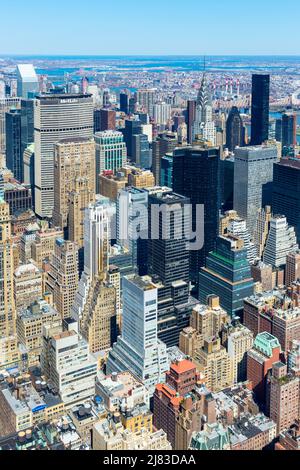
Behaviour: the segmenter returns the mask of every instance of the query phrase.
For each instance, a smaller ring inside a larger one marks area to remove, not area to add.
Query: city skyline
[[[300,7],[294,0],[239,2],[235,0],[153,2],[88,0],[81,4],[68,0],[42,5],[35,0],[13,1],[14,17],[7,4],[2,9],[4,23],[0,33],[0,450],[75,450],[98,451],[99,462],[138,468],[141,463],[154,466],[203,463],[203,450],[255,451],[300,450],[300,55],[295,41],[290,45]],[[235,461],[237,452],[225,455]]]

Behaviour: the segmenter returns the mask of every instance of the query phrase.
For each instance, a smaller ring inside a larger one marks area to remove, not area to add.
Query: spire
[[[203,73],[201,84],[198,92],[197,101],[197,106],[201,106],[203,108],[210,104],[211,107],[211,98],[207,81],[207,79],[205,71]]]

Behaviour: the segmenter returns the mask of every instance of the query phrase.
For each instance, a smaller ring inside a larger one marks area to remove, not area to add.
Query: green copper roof
[[[270,357],[272,356],[272,352],[274,348],[280,347],[279,339],[267,332],[262,332],[257,335],[254,342],[254,348],[258,350],[267,356]]]

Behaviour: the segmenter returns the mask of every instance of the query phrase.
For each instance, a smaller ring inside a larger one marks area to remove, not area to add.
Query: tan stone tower
[[[11,235],[11,224],[10,217],[9,206],[0,196],[0,367],[16,363],[19,357],[16,333],[16,314],[13,289],[13,274],[14,270],[13,257],[13,243]]]

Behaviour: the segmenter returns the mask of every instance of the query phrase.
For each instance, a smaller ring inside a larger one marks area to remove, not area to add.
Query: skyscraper
[[[95,196],[95,144],[92,139],[79,137],[67,139],[63,139],[54,145],[54,195],[53,224],[64,229],[70,226],[70,211],[73,210],[71,214],[79,217],[73,217],[72,222],[72,232],[73,236],[72,241],[76,241],[81,248],[83,245],[83,228],[84,210],[90,203],[94,202]],[[75,193],[82,192],[83,189],[86,193],[86,197],[80,197],[78,212],[74,213]],[[81,231],[82,236],[74,237],[75,230],[74,225]],[[71,239],[69,233],[67,238]]]
[[[17,93],[18,97],[21,97],[27,100],[29,92],[38,92],[39,90],[38,78],[36,74],[35,70],[32,64],[17,64]]]
[[[202,303],[206,302],[207,296],[213,294],[219,296],[220,300],[220,305],[232,316],[241,315],[243,307],[243,299],[253,294],[254,285],[249,264],[247,257],[247,251],[242,240],[232,235],[217,237],[216,250],[209,253],[206,259],[206,266],[200,269],[199,280],[199,299]]]
[[[14,365],[18,360],[18,355],[16,331],[16,312],[14,299],[13,282],[13,274],[14,270],[13,259],[13,243],[11,233],[11,225],[9,209],[9,205],[0,197],[0,293],[1,291],[0,300],[0,366],[3,367],[10,365]]]
[[[204,233],[204,243],[201,249],[190,251],[190,273],[192,281],[198,284],[198,274],[201,266],[204,266],[206,257],[215,247],[215,243],[218,232],[220,200],[220,177],[219,172],[220,152],[218,148],[183,147],[183,148],[174,150],[173,165],[173,191],[189,198],[193,208],[193,213],[192,228],[194,232],[198,223]],[[204,213],[204,220],[196,220],[196,205],[203,205]]]
[[[195,119],[196,104],[196,100],[188,100],[187,103],[186,119],[187,125],[187,141],[190,145],[192,143],[192,139],[193,123]]]
[[[110,109],[106,109],[102,108],[104,109],[100,109],[100,131],[113,130],[115,130],[116,124],[116,113],[114,110]]]
[[[188,326],[191,312],[196,303],[195,299],[189,296],[189,252],[186,245],[191,221],[191,210],[188,198],[169,191],[162,191],[153,189],[152,195],[151,189],[148,197],[149,211],[148,274],[152,275],[152,280],[158,289],[158,337],[169,346],[179,345],[179,336],[182,329]]]
[[[29,100],[22,99],[21,102],[21,149],[22,157],[23,159],[23,154],[25,150],[28,146],[34,142],[34,100],[27,99]]]
[[[153,116],[153,106],[155,102],[156,94],[156,89],[153,88],[149,89],[145,88],[143,89],[137,90],[136,95],[136,101],[140,108],[145,111],[151,116]]]
[[[213,119],[213,110],[212,106],[211,97],[207,80],[206,74],[204,72],[200,88],[198,93],[195,112],[195,119],[192,128],[192,137],[193,141],[197,139],[208,141],[213,145],[216,145],[216,128]]]
[[[253,234],[256,227],[257,211],[265,205],[270,203],[272,196],[273,164],[277,162],[277,151],[276,147],[257,146],[252,146],[248,147],[235,149],[234,178],[234,208],[242,218],[246,220],[249,231]]]
[[[147,135],[143,134],[132,135],[132,160],[137,167],[150,169],[151,165],[150,147]]]
[[[125,248],[128,249],[132,256],[132,264],[135,268],[137,267],[140,275],[144,275],[147,274],[148,268],[148,251],[147,247],[148,241],[148,193],[145,189],[141,189],[136,187],[128,187],[130,188],[121,189],[118,194],[116,209],[117,242]],[[138,239],[135,231],[135,229],[138,229]],[[139,227],[135,226],[138,221]],[[144,209],[143,214],[141,208]]]
[[[289,224],[295,227],[298,243],[300,240],[300,162],[298,159],[284,158],[274,165],[273,199],[272,204],[273,213],[278,214],[284,214],[286,217]]]
[[[110,170],[115,172],[119,169],[125,165],[127,156],[126,147],[123,137],[122,133],[118,131],[114,131],[113,130],[100,132],[95,134],[96,152],[96,191],[98,195],[100,192],[100,186],[99,175],[101,175],[103,171]]]
[[[153,114],[154,122],[159,125],[166,125],[168,120],[171,118],[171,105],[168,103],[161,101],[163,102],[158,102],[154,104],[153,109]]]
[[[10,98],[4,98],[0,99],[0,159],[4,157],[5,157],[6,147],[6,132],[5,128],[6,120],[6,113],[10,111],[13,108],[19,109],[20,107],[20,102],[21,102],[20,98],[14,98],[8,97]]]
[[[297,115],[294,113],[284,113],[282,116],[282,140],[281,138],[282,145],[282,149],[292,147],[296,145],[297,138],[296,140],[297,122]]]
[[[276,215],[271,218],[270,224],[270,228],[265,247],[263,255],[263,261],[268,264],[272,265],[274,269],[275,268],[285,267],[286,263],[287,255],[291,252],[297,251],[298,247],[294,227],[289,226],[287,222],[286,217],[280,215]]]
[[[158,135],[156,139],[153,141],[152,148],[152,170],[156,181],[156,185],[160,184],[161,160],[164,155],[171,152],[175,149],[178,144],[177,133],[165,132]]]
[[[230,111],[226,123],[226,146],[229,151],[234,151],[235,148],[244,146],[245,142],[245,132],[242,119],[239,112],[237,107],[233,106]]]
[[[130,113],[129,112],[129,97],[128,93],[124,92],[122,93],[120,93],[120,111],[125,113],[126,114]]]
[[[19,182],[23,182],[23,157],[21,149],[21,111],[17,109],[13,109],[6,113],[6,161],[7,167],[13,172],[14,176]]]
[[[252,77],[252,93],[251,116],[251,145],[260,145],[264,142],[268,140],[269,126],[269,98],[270,76],[266,74],[253,74]]]
[[[90,352],[97,352],[109,349],[116,339],[117,327],[116,329],[117,311],[117,291],[113,284],[109,283],[108,268],[108,254],[111,229],[112,206],[107,198],[102,197],[87,208],[85,212],[84,227],[84,268],[71,311],[73,317],[78,321],[81,333],[88,342]]]
[[[57,310],[63,319],[70,316],[70,311],[73,304],[79,280],[78,267],[78,248],[76,244],[70,241],[66,241],[60,238],[57,238],[55,244],[54,252],[51,257],[49,270],[47,273],[46,285],[48,289],[53,295],[53,299]]]
[[[37,96],[34,109],[34,115],[35,129],[34,133],[35,147],[35,212],[41,217],[52,217],[54,201],[54,144],[60,140],[66,138],[82,137],[93,138],[93,100],[91,95],[70,94],[60,95],[52,94],[54,95],[43,95]]]
[[[153,395],[156,384],[165,380],[165,373],[169,367],[166,345],[159,340],[157,336],[157,308],[158,306],[157,289],[148,277],[130,276],[126,276],[123,280],[123,318],[122,335],[117,340],[109,354],[107,364],[107,374],[129,370],[139,378],[149,390],[150,395]]]

